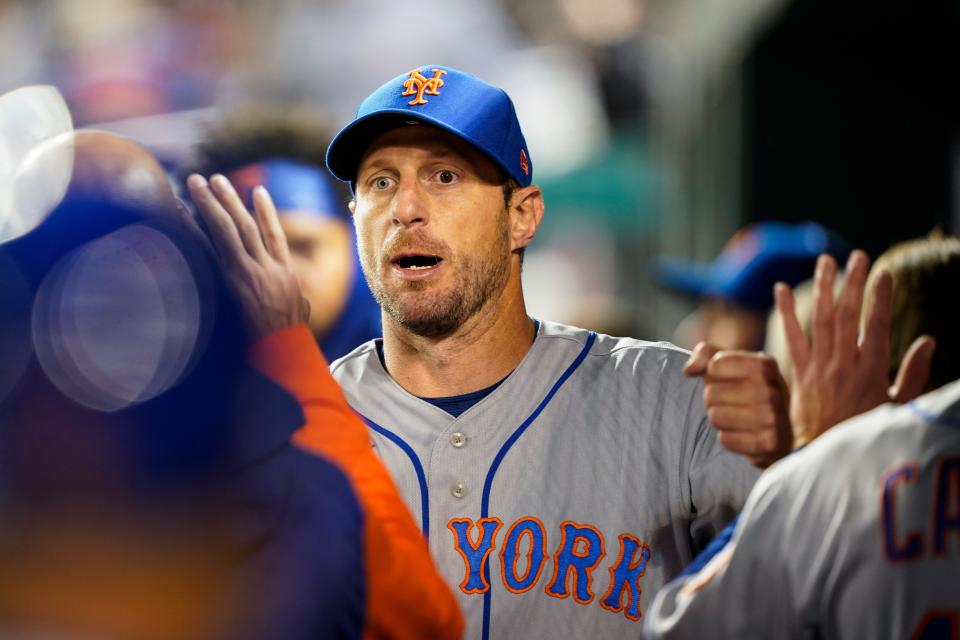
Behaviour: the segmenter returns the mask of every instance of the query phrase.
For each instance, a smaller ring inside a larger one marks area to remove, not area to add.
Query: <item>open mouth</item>
[[[420,270],[429,269],[435,267],[442,262],[442,258],[437,256],[421,255],[410,255],[400,257],[394,260],[392,263],[401,269]]]
[[[404,254],[393,259],[392,264],[394,272],[400,279],[410,281],[418,281],[433,278],[435,274],[439,273],[444,261],[442,257],[426,254]]]

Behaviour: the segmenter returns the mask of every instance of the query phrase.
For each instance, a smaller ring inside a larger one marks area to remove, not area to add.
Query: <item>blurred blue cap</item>
[[[659,283],[666,287],[697,296],[723,298],[744,307],[767,310],[773,306],[773,287],[778,281],[794,286],[813,276],[817,258],[822,253],[832,254],[838,261],[844,261],[850,252],[848,244],[835,233],[813,222],[794,224],[775,222],[763,222],[746,227],[737,232],[728,242],[718,257],[711,263],[698,262],[669,257],[659,257],[656,266],[656,276]]]
[[[284,158],[268,158],[261,161],[245,165],[225,173],[245,203],[252,209],[252,191],[257,185],[262,185],[268,190],[280,215],[292,211],[324,218],[348,220],[348,213],[340,195],[335,187],[335,183],[321,167]]]
[[[326,162],[331,173],[342,181],[353,182],[363,155],[374,140],[391,129],[408,124],[426,123],[456,135],[484,153],[522,186],[530,185],[532,178],[532,162],[511,100],[503,90],[488,84],[470,74],[440,65],[426,65],[398,76],[383,85],[361,103],[356,118],[335,136],[328,148]]]

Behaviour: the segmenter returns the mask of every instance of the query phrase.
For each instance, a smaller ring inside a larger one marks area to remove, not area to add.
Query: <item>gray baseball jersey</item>
[[[755,485],[730,543],[698,573],[672,583],[661,591],[643,624],[647,637],[814,638],[960,638],[960,414],[960,380],[903,407],[885,406],[836,427],[805,449],[769,469]]]
[[[670,345],[610,337],[544,321],[525,359],[492,393],[457,418],[402,389],[383,368],[372,341],[330,366],[352,406],[370,425],[375,446],[399,485],[400,492],[428,537],[432,555],[458,597],[466,618],[468,638],[638,637],[638,622],[654,592],[685,564],[738,510],[758,474],[745,460],[720,448],[705,416],[700,383],[680,373],[688,354]]]

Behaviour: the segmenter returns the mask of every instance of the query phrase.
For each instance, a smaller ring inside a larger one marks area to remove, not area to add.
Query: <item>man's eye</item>
[[[449,184],[455,181],[456,175],[452,171],[446,170],[440,170],[437,175],[440,182],[444,184]]]
[[[374,189],[385,189],[389,187],[391,183],[390,179],[386,177],[379,177],[374,179],[373,183]]]

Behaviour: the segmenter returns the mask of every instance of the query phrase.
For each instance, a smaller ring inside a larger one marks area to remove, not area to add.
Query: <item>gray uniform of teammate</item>
[[[638,622],[657,589],[678,572],[735,513],[758,474],[743,458],[723,450],[706,420],[701,384],[680,372],[688,353],[666,344],[615,338],[543,321],[530,352],[497,389],[458,418],[405,391],[385,372],[372,341],[331,365],[352,406],[367,420],[376,446],[415,517],[428,535],[433,558],[460,598],[470,638],[599,638],[636,637],[640,630]]]
[[[648,637],[825,638],[956,638],[960,632],[960,380],[902,407],[884,406],[833,429],[803,451],[789,457],[763,475],[752,492],[730,544],[698,574],[672,583],[660,592],[643,626]]]

